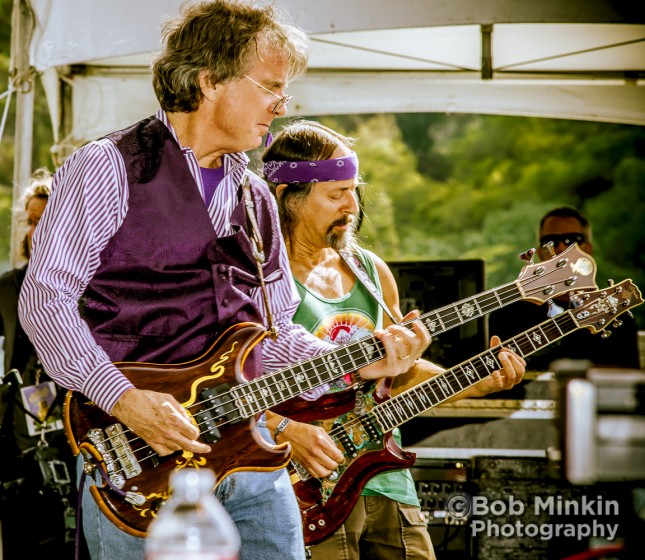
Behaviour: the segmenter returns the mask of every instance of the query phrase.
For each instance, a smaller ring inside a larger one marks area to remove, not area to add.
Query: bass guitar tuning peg
[[[556,255],[554,243],[551,241],[548,242],[542,245],[542,247],[546,252],[548,255],[549,259],[555,257]]]
[[[519,255],[519,259],[529,264],[533,264],[534,260],[533,261],[536,250],[533,248],[530,249],[524,252]]]

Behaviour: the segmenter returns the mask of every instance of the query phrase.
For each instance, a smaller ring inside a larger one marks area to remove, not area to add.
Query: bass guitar
[[[160,364],[136,362],[120,362],[115,364],[137,388],[170,393],[182,404],[201,433],[200,439],[211,445],[211,453],[195,455],[185,451],[162,457],[155,453],[143,440],[78,392],[67,392],[64,410],[64,427],[73,452],[83,454],[86,472],[100,472],[103,483],[89,488],[101,511],[118,527],[133,536],[145,536],[150,521],[169,496],[168,478],[175,469],[207,467],[215,472],[218,483],[233,472],[247,470],[276,470],[289,464],[291,453],[289,444],[271,445],[262,438],[256,428],[256,416],[265,411],[381,359],[385,356],[383,347],[376,337],[370,336],[248,382],[244,376],[244,362],[249,353],[266,335],[262,326],[252,323],[241,323],[228,328],[201,357],[183,364]],[[516,281],[420,316],[431,333],[435,335],[521,299],[541,303],[554,296],[575,289],[594,288],[596,266],[591,257],[573,245],[560,255],[542,263],[525,265]]]
[[[520,356],[525,357],[579,329],[588,328],[594,333],[602,332],[610,325],[619,326],[618,316],[643,303],[640,291],[629,279],[603,290],[582,293],[572,297],[579,303],[578,307],[564,312],[474,357],[391,398],[385,383],[378,384],[373,392],[364,396],[366,413],[358,415],[353,411],[356,390],[349,390],[324,396],[316,402],[316,408],[312,411],[311,403],[289,403],[284,407],[291,419],[323,427],[344,454],[344,460],[332,474],[322,480],[313,478],[295,461],[291,466],[293,483],[301,512],[306,546],[313,546],[334,533],[347,519],[367,482],[378,473],[411,467],[414,463],[417,455],[400,449],[391,434],[394,428],[453,397],[501,368],[497,355],[502,347],[512,350]],[[331,399],[339,394],[345,396],[341,402]]]

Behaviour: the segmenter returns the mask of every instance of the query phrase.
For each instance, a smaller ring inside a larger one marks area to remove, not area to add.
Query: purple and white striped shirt
[[[22,325],[34,345],[47,373],[62,386],[82,393],[108,413],[122,394],[134,385],[112,363],[105,352],[98,346],[78,311],[78,301],[100,264],[100,254],[122,223],[128,211],[128,185],[124,162],[115,145],[107,138],[90,143],[72,154],[54,176],[51,195],[44,214],[34,235],[33,252],[20,296],[19,312]],[[292,277],[285,247],[282,242],[279,267],[285,272],[282,278],[267,286],[274,322],[281,329],[277,342],[267,337],[263,343],[263,364],[265,371],[274,371],[333,348],[291,321],[300,300]],[[243,152],[223,156],[224,178],[211,200],[208,209],[217,236],[232,235],[230,217],[237,203],[237,191],[248,163],[248,158]],[[181,147],[186,161],[204,199],[204,188],[197,160],[191,148]],[[252,295],[263,314],[265,310],[261,291],[257,288]],[[156,115],[178,139],[164,112],[160,109]],[[274,205],[274,214],[277,221],[277,209]]]

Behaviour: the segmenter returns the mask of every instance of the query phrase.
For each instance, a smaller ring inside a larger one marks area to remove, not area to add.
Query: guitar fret
[[[445,380],[445,374],[440,374],[435,377],[436,383],[440,388],[443,393],[445,398],[448,398],[454,395],[454,392],[451,392],[449,386]]]
[[[250,384],[245,385],[240,385],[232,389],[231,393],[236,404],[236,407],[240,410],[243,417],[247,418],[251,416],[253,412],[250,408],[250,401],[247,395],[252,394],[250,390]],[[251,395],[251,400],[255,398]]]
[[[560,332],[560,336],[564,336],[565,334],[565,332],[561,329],[559,323],[558,325],[558,321],[554,321],[554,325],[558,330]]]
[[[291,396],[291,392],[288,391],[289,387],[289,384],[285,375],[289,370],[283,370],[276,373],[276,377],[280,377],[277,380],[276,387],[275,387],[281,399],[284,400],[285,398],[285,391],[288,392],[289,396],[287,399]]]
[[[303,377],[304,369],[302,364],[297,364],[291,368],[290,368],[293,373],[292,378],[295,384],[295,390],[296,388],[295,394],[301,394],[304,392],[302,388],[301,381],[303,381],[307,378],[304,375]],[[300,368],[300,373],[296,373],[296,368]]]
[[[359,369],[359,368],[353,358],[352,353],[349,349],[348,347],[344,348],[346,354],[350,361],[352,366],[352,370],[355,371]]]
[[[464,322],[464,321],[461,316],[460,311],[456,306],[454,310],[457,316],[458,322],[459,324],[463,324]]]
[[[501,307],[504,305],[501,299],[500,300],[499,291],[501,290],[494,290],[493,293],[494,295],[498,306]]]
[[[410,400],[409,400],[405,402],[410,414],[412,414],[412,416],[416,416],[417,413],[418,415],[419,410],[414,406],[414,402]]]
[[[461,384],[459,380],[459,379],[454,371],[450,370],[450,372],[453,376],[460,388],[460,390],[463,390],[464,388]]]
[[[548,342],[548,338],[540,327],[535,327],[530,333],[527,338],[534,348],[536,350],[540,349],[545,344],[544,339],[545,337]]]
[[[325,382],[327,382],[338,377],[342,374],[342,368],[340,363],[336,363],[335,357],[331,354],[321,356],[321,360],[325,368],[327,375]]]
[[[470,318],[475,318],[480,317],[484,315],[484,312],[479,301],[479,297],[473,297],[472,300],[477,310],[477,313],[472,317]]]
[[[382,407],[381,411],[383,414],[381,425],[384,431],[390,431],[393,427],[397,425],[397,423],[393,413],[390,406]]]
[[[264,409],[267,409],[271,407],[270,401],[272,394],[268,386],[268,378],[271,376],[263,376],[258,379],[257,383],[260,388],[256,393],[263,399],[264,403]]]
[[[435,383],[431,382],[428,383],[428,387],[432,392],[436,400],[436,402],[441,402],[441,398],[439,397],[434,389],[433,385],[437,382],[436,381],[435,379]]]
[[[516,343],[515,339],[512,339],[511,342],[507,343],[505,347],[519,355],[521,358],[525,357],[525,353],[522,350],[519,344]]]
[[[481,378],[485,377],[497,369],[500,369],[501,367],[498,361],[494,358],[493,354],[489,351],[484,355],[480,355],[479,358],[483,366],[487,373]]]
[[[477,382],[476,379],[479,380],[476,369],[468,362],[466,368],[462,365],[458,366],[467,378],[470,380],[469,385],[471,385]]]
[[[428,313],[421,317],[422,320],[431,335],[439,334],[447,330],[438,312],[431,312],[433,313]],[[438,330],[437,326],[437,321],[441,327]],[[434,315],[434,318],[431,317]]]
[[[311,363],[312,367],[312,371],[314,374],[315,381],[313,387],[322,385],[327,381],[322,377],[324,365],[325,367],[324,354],[314,359]],[[311,382],[311,375],[309,378]]]
[[[415,386],[414,390],[415,388],[414,394],[418,396],[417,401],[421,403],[419,404],[425,405],[426,401],[431,402],[432,402],[429,395],[421,388],[417,389]]]
[[[373,337],[367,337],[367,338],[356,341],[364,357],[367,365],[377,360],[372,359],[376,351],[378,354],[378,359],[382,359],[385,355],[382,346],[379,345],[377,340]]]
[[[404,410],[400,402],[396,402],[393,407],[393,411],[392,409],[393,414],[394,414],[398,415],[398,423],[401,423],[407,418],[404,412]]]
[[[501,307],[508,304],[523,298],[521,290],[519,286],[514,283],[501,287],[495,291],[495,295],[499,301],[499,306]]]

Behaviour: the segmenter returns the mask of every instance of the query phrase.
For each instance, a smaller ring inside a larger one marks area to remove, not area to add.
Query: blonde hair
[[[51,192],[52,178],[51,172],[45,168],[37,168],[32,174],[29,185],[23,194],[22,198],[24,202],[25,211],[32,198],[39,198],[48,200]]]
[[[24,205],[24,210],[27,211],[30,201],[35,198],[42,199],[47,203],[51,192],[52,178],[51,172],[45,168],[37,168],[32,174],[29,185],[23,194],[22,198]],[[20,244],[20,251],[21,255],[24,259],[29,260],[30,254],[29,236],[27,233]]]

